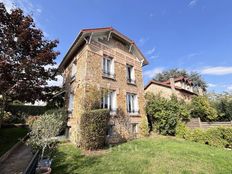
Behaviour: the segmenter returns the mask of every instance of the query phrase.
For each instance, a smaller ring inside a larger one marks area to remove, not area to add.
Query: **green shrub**
[[[197,96],[193,98],[191,104],[191,116],[195,118],[199,117],[202,121],[209,121],[216,120],[218,115],[216,109],[211,106],[209,100],[206,96]]]
[[[199,128],[197,128],[193,130],[187,135],[186,139],[190,140],[191,141],[197,142],[205,144],[206,142],[206,133],[204,132],[205,131]]]
[[[175,135],[176,131],[176,127],[178,122],[184,120],[188,120],[190,115],[187,105],[182,101],[178,101],[176,97],[173,97],[169,100],[164,98],[159,95],[155,95],[147,92],[146,97],[147,102],[146,105],[146,111],[150,118],[151,117],[152,117],[153,125],[158,133],[162,134],[163,135]]]
[[[31,132],[29,133],[30,139],[29,137],[28,142],[33,148],[34,149],[40,150],[42,151],[41,158],[43,158],[44,154],[50,156],[53,151],[54,150],[57,143],[57,139],[55,138],[61,131],[63,127],[64,121],[65,123],[65,117],[61,114],[53,113],[47,114],[48,113],[41,115],[38,119],[34,120],[31,127]]]
[[[206,144],[217,147],[221,147],[232,148],[232,128],[230,127],[216,127],[205,130],[199,128],[191,130],[187,128],[186,127],[186,126],[181,123],[177,127],[176,133],[177,132],[176,136],[179,137],[192,141],[197,142],[204,144]]]
[[[140,135],[143,136],[148,136],[149,134],[148,122],[146,117],[143,117],[141,122],[140,125]]]
[[[190,134],[190,130],[189,129],[184,123],[181,122],[177,124],[176,131],[176,135],[177,137],[186,139],[189,135]]]
[[[11,114],[16,116],[27,115],[25,116],[31,115],[36,116],[44,114],[47,110],[47,107],[45,106],[40,106],[26,105],[22,105],[18,104],[20,105],[11,105],[7,106],[6,110],[9,112],[13,113]]]
[[[93,110],[84,112],[81,116],[80,122],[81,138],[80,145],[85,149],[93,150],[96,149],[103,148],[105,144],[105,142],[107,131],[107,126],[110,116],[110,114],[108,110],[104,109],[99,109],[97,110]]]

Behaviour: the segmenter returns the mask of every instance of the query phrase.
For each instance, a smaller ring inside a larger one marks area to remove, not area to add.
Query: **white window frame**
[[[127,112],[131,115],[138,115],[139,113],[138,100],[138,96],[135,94],[131,93],[127,93],[126,98],[127,108]]]
[[[71,93],[69,95],[68,110],[68,111],[72,113],[74,109],[74,95],[75,94]]]
[[[77,71],[77,66],[75,62],[72,63],[71,74],[71,79],[75,79]]]
[[[137,134],[138,132],[138,123],[131,123],[131,131],[133,134]]]
[[[117,107],[117,100],[116,91],[112,91],[114,90],[108,92],[104,94],[103,94],[102,98],[102,102],[101,104],[102,108],[109,109],[111,114],[112,114],[116,113]]]
[[[126,67],[127,81],[128,83],[135,84],[136,83],[135,78],[134,66],[127,64]]]
[[[104,76],[111,77],[109,78],[114,78],[114,62],[113,58],[112,58],[108,56],[104,55],[102,61],[102,69]]]

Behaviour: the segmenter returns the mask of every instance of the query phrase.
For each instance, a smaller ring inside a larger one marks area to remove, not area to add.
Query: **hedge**
[[[93,110],[84,112],[81,116],[80,122],[81,138],[80,144],[82,148],[90,150],[94,150],[97,149],[102,148],[105,146],[105,142],[107,131],[107,127],[110,116],[110,114],[108,110],[104,109],[100,109],[96,110]]]
[[[178,137],[180,137],[185,139],[188,140],[201,143],[206,144],[213,146],[218,147],[232,148],[232,127],[218,127],[210,128],[206,130],[200,129],[199,128],[192,130],[188,128],[182,124],[180,124],[177,126],[176,135]]]
[[[41,106],[25,105],[8,105],[6,109],[7,112],[11,112],[13,116],[14,115],[30,115],[35,116],[44,114],[48,109],[46,106]]]

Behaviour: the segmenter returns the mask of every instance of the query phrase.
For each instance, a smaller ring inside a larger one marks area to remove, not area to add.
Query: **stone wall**
[[[145,102],[144,95],[144,87],[143,82],[141,62],[137,58],[131,54],[118,48],[123,46],[119,44],[113,43],[112,39],[109,46],[93,38],[92,42],[84,47],[81,52],[76,55],[74,61],[76,61],[77,68],[77,72],[75,80],[71,81],[70,77],[72,62],[69,66],[64,72],[65,81],[66,97],[66,105],[68,108],[68,97],[71,91],[75,94],[74,103],[74,108],[73,112],[69,114],[69,118],[68,125],[70,127],[69,131],[70,139],[73,143],[78,143],[79,137],[79,126],[80,116],[83,111],[83,108],[81,108],[81,104],[82,100],[86,93],[86,86],[90,85],[94,86],[98,89],[103,88],[115,90],[117,95],[117,108],[119,108],[123,111],[125,119],[123,119],[116,116],[112,116],[110,120],[109,124],[114,125],[114,132],[115,132],[112,136],[107,138],[108,143],[117,143],[128,139],[132,137],[130,130],[131,130],[130,123],[136,123],[140,124],[141,118],[147,116],[145,115],[144,106]],[[102,76],[102,61],[103,55],[107,55],[112,57],[114,62],[115,74],[115,80],[104,78]],[[138,103],[140,112],[139,115],[129,116],[126,110],[126,92],[136,93],[138,97]],[[126,75],[126,64],[134,65],[135,73],[136,85],[127,84]]]
[[[173,94],[173,92],[171,88],[155,84],[151,84],[145,91],[146,92],[151,92],[156,95],[160,94],[161,96],[165,98],[170,99]],[[193,96],[196,96],[189,93],[183,91],[177,90],[175,90],[175,95],[176,95],[178,99],[182,99],[187,102],[190,102]]]
[[[201,118],[193,118],[185,125],[188,127],[192,129],[199,128],[206,129],[214,127],[225,126],[232,126],[232,121],[228,122],[203,122],[199,119]]]

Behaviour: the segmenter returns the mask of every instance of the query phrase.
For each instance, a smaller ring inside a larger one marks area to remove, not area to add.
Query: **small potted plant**
[[[49,174],[51,173],[51,169],[52,157],[54,151],[55,151],[58,140],[56,137],[59,134],[63,127],[64,123],[64,117],[61,113],[60,115],[56,113],[56,114],[51,113],[47,114],[46,113],[43,115],[38,119],[34,121],[31,127],[30,137],[27,143],[31,145],[33,149],[38,150],[41,152],[40,160],[39,160],[37,169],[36,170],[37,173],[45,174]]]

